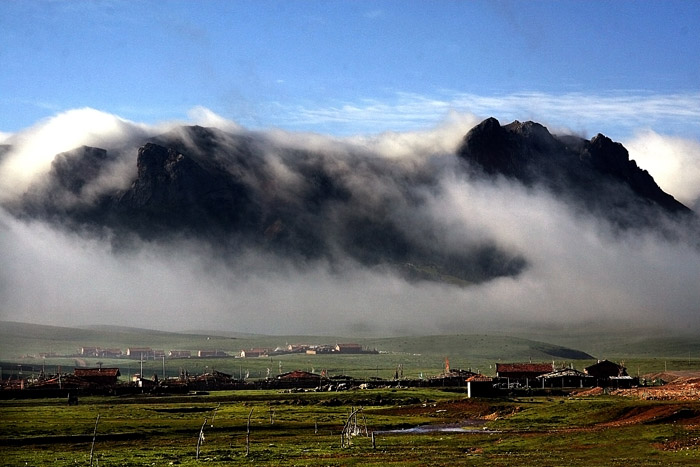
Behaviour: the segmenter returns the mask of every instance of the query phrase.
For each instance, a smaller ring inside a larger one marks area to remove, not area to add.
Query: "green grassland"
[[[447,465],[504,466],[508,465],[583,466],[637,465],[641,466],[696,465],[700,460],[699,439],[700,402],[653,402],[611,397],[526,398],[503,400],[466,399],[460,394],[432,389],[373,390],[317,393],[287,393],[268,391],[215,392],[205,396],[175,396],[84,397],[76,407],[57,399],[0,401],[0,412],[3,421],[0,430],[1,465],[88,465],[97,415],[99,419],[94,447],[93,465],[109,466],[176,465],[339,465]],[[350,447],[341,447],[341,431],[352,407],[363,407],[357,423],[375,436],[374,447],[370,436],[355,436]],[[404,429],[427,425],[469,430],[411,432]],[[196,459],[197,440],[205,418],[200,457]],[[248,452],[246,456],[246,426],[252,409]]]
[[[276,465],[343,466],[347,465],[602,466],[619,465],[664,466],[700,464],[700,402],[646,401],[620,397],[525,397],[513,399],[466,399],[463,393],[423,388],[337,391],[333,392],[219,391],[204,395],[157,396],[148,394],[113,397],[81,397],[79,405],[69,407],[64,399],[0,400],[0,466],[89,465],[96,419],[99,415],[92,465],[110,466],[227,465]],[[666,336],[655,333],[597,333],[535,332],[377,338],[229,335],[200,332],[185,334],[112,327],[78,329],[0,322],[0,355],[5,374],[19,371],[17,365],[45,364],[69,370],[77,364],[120,366],[124,380],[141,369],[136,360],[65,357],[38,359],[38,353],[74,354],[80,346],[119,347],[138,346],[183,350],[214,349],[234,353],[254,347],[275,347],[287,343],[330,344],[353,341],[382,352],[377,354],[343,355],[292,354],[261,358],[197,358],[144,362],[144,375],[161,374],[164,362],[167,376],[176,376],[181,368],[195,374],[216,370],[238,376],[262,377],[296,369],[364,377],[391,378],[400,365],[406,378],[435,375],[442,371],[447,356],[452,368],[469,368],[493,375],[496,361],[553,361],[581,368],[595,361],[591,357],[623,361],[631,375],[674,370],[700,369],[700,341],[693,336]],[[375,437],[374,447],[370,437],[357,436],[350,447],[341,447],[341,431],[351,408],[363,407],[359,420]],[[200,458],[196,460],[197,439],[206,418]],[[251,414],[249,453],[245,455],[247,415]],[[453,431],[426,430],[419,432],[406,430],[418,426],[443,427]]]

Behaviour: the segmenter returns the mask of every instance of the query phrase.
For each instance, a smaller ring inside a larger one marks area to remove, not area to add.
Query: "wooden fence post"
[[[93,457],[94,447],[96,439],[96,435],[98,424],[100,417],[98,413],[96,420],[93,434],[93,438],[91,447],[90,456],[90,466],[92,466],[93,462]]]
[[[199,459],[200,449],[201,444],[204,440],[204,436],[203,431],[205,426],[207,422],[207,419],[205,418],[200,430],[196,448],[196,457],[197,461]]]
[[[253,408],[252,407],[249,413],[247,421],[246,442],[246,451],[245,456],[247,457],[248,456],[250,451],[249,447],[250,441],[250,420],[253,412]]]

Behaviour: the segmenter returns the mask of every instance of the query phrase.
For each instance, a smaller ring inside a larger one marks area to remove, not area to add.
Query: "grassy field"
[[[64,466],[89,465],[96,418],[99,417],[92,465],[108,466],[179,465],[416,465],[487,465],[590,466],[631,465],[645,466],[696,465],[700,462],[700,402],[654,402],[608,397],[528,398],[505,400],[466,399],[460,394],[427,389],[374,390],[335,393],[219,392],[204,396],[150,397],[84,397],[78,406],[69,406],[62,400],[0,401],[0,412],[3,422],[0,429],[1,466],[44,465]],[[359,428],[374,432],[375,446],[369,436],[355,436],[350,447],[341,447],[341,431],[352,407],[364,407],[358,418]],[[248,452],[246,456],[246,419],[252,409]],[[197,440],[205,418],[204,439],[196,460]],[[407,429],[428,425],[434,428],[418,432]]]

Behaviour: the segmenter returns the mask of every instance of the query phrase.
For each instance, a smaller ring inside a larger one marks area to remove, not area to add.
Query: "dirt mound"
[[[653,381],[664,381],[666,384],[659,386],[642,386],[625,389],[608,389],[607,391],[599,387],[572,392],[571,396],[581,397],[598,396],[596,395],[606,394],[637,398],[645,400],[657,400],[696,401],[700,400],[700,371],[668,371],[664,372],[654,373],[644,375],[644,380],[650,383]]]
[[[676,404],[666,404],[647,407],[634,407],[629,410],[624,412],[615,420],[601,424],[601,426],[608,426],[615,427],[638,424],[680,423],[687,425],[696,425],[700,423],[700,408],[694,408]]]
[[[700,383],[700,371],[690,370],[684,371],[667,371],[663,372],[646,374],[644,377],[647,381],[662,380],[668,383]]]
[[[603,426],[620,426],[631,425],[650,422],[660,418],[666,418],[674,412],[674,407],[670,406],[656,406],[654,407],[635,407],[625,412],[618,418],[612,421],[601,424]]]
[[[610,394],[630,397],[634,397],[646,400],[666,400],[689,401],[695,401],[700,400],[700,381],[693,378],[678,378],[674,382],[662,386],[642,387],[615,390],[610,392]]]

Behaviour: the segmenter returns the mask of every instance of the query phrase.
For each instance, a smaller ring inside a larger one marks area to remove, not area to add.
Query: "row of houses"
[[[412,382],[418,385],[454,387],[461,387],[466,389],[468,397],[495,397],[515,391],[523,390],[532,391],[544,390],[548,391],[581,388],[603,387],[622,388],[628,388],[639,384],[638,378],[634,378],[628,375],[625,367],[616,363],[606,360],[600,360],[596,363],[587,367],[582,372],[571,367],[557,367],[552,363],[496,363],[496,376],[492,377],[466,370],[450,370],[446,359],[445,371],[440,375],[430,378],[426,381]],[[412,385],[411,382],[402,381],[401,385]]]
[[[248,350],[241,350],[239,356],[243,358],[270,357],[268,356],[296,353],[304,353],[309,355],[324,354],[373,354],[380,353],[375,349],[363,348],[360,344],[354,343],[340,343],[335,345],[325,344],[318,345],[300,344],[289,344],[283,347],[276,347],[275,349],[267,348],[252,348]]]
[[[54,375],[47,376],[42,372],[35,380],[27,379],[19,379],[14,382],[9,380],[7,383],[5,389],[22,389],[51,390],[62,390],[79,389],[83,390],[112,388],[118,385],[121,374],[119,368],[103,368],[75,368],[73,373],[58,373]]]
[[[123,354],[122,350],[118,348],[104,348],[92,346],[84,346],[79,349],[78,354],[83,357],[118,358],[122,356]],[[40,354],[41,357],[45,355]]]
[[[200,350],[193,352],[189,350],[171,350],[167,351],[159,349],[153,349],[150,347],[128,347],[124,353],[121,349],[108,349],[99,347],[83,346],[78,351],[78,355],[82,357],[121,358],[125,357],[132,359],[157,360],[165,357],[170,358],[215,357],[226,357],[230,354],[220,350]],[[39,356],[47,356],[44,353]]]
[[[83,346],[78,351],[77,355],[83,357],[112,358],[123,358],[151,360],[164,358],[221,357],[233,356],[221,350],[199,350],[194,352],[189,350],[171,350],[167,351],[148,347],[128,347],[125,352],[118,348],[104,348],[93,346]],[[323,345],[289,344],[283,347],[272,348],[253,348],[246,350],[242,350],[234,356],[245,358],[258,357],[265,357],[293,353],[320,354],[346,354],[379,353],[376,349],[372,350],[363,348],[359,343],[340,343],[333,345]],[[41,357],[57,356],[53,353],[40,354]]]
[[[446,360],[445,371],[439,375],[425,379],[413,380],[402,379],[402,370],[397,370],[393,382],[376,378],[370,383],[360,383],[347,376],[343,384],[349,386],[369,387],[396,384],[403,386],[437,386],[466,388],[469,397],[480,396],[495,396],[502,395],[504,389],[525,388],[532,389],[582,388],[599,386],[628,387],[638,383],[637,379],[629,376],[625,367],[607,360],[602,360],[585,368],[583,372],[572,368],[556,368],[553,363],[500,363],[496,365],[496,377],[490,377],[470,370],[451,370]],[[297,370],[277,376],[274,380],[278,387],[320,387],[334,382],[335,377],[329,378],[324,374],[309,373],[304,371]]]

